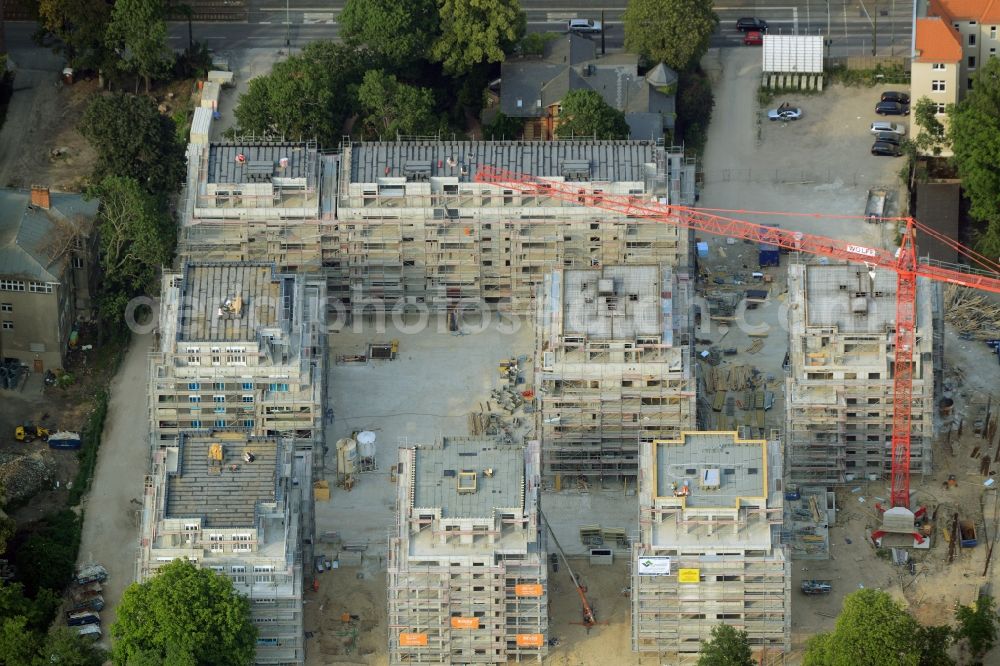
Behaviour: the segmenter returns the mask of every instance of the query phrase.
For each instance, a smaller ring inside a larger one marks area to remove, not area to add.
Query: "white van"
[[[602,32],[602,25],[600,21],[589,19],[570,19],[568,22],[568,31],[572,32],[588,34],[598,34]]]

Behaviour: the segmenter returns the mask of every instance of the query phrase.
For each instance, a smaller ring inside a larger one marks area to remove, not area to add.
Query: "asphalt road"
[[[786,5],[774,5],[757,0],[721,0],[716,7],[721,26],[712,39],[713,47],[738,46],[742,36],[733,28],[737,18],[750,15],[765,18],[770,24],[772,34],[826,34],[829,28],[832,55],[867,55],[871,53],[873,16],[878,28],[879,53],[908,54],[912,21],[908,3],[904,0],[878,0],[879,11],[875,10],[875,0],[865,0],[865,5],[845,0],[788,0]],[[337,39],[338,33],[337,16],[343,5],[342,1],[327,4],[319,0],[290,0],[286,22],[285,4],[279,0],[260,0],[251,3],[248,23],[195,23],[193,29],[194,37],[216,51],[252,48],[299,48],[309,41],[321,39]],[[532,32],[565,31],[565,21],[570,18],[599,18],[604,11],[606,47],[612,49],[622,48],[624,39],[620,16],[626,3],[621,0],[524,0],[522,4],[528,16],[528,29]],[[35,24],[30,22],[6,22],[6,33],[9,49],[30,48]],[[170,27],[170,44],[176,48],[183,48],[187,41],[187,23],[173,23]]]

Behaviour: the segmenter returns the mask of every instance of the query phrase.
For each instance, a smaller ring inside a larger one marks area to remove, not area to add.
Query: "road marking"
[[[546,15],[548,22],[554,23],[577,18],[577,12],[548,12]]]

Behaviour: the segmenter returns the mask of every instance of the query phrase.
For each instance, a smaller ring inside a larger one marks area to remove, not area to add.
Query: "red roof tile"
[[[960,39],[953,27],[943,19],[938,17],[917,19],[916,32],[916,48],[918,52],[917,62],[936,62],[955,63],[961,61],[963,56]]]

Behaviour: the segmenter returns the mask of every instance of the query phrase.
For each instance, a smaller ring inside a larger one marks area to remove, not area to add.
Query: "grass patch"
[[[84,494],[90,487],[97,460],[97,455],[101,440],[108,409],[109,393],[107,387],[101,387],[97,392],[94,398],[94,407],[89,416],[82,432],[82,446],[78,456],[80,464],[67,501],[69,506],[74,506],[78,505]]]
[[[873,69],[849,69],[843,66],[833,66],[825,72],[828,84],[838,83],[851,87],[873,87],[877,85],[892,84],[909,84],[910,76],[902,66],[878,66]]]

